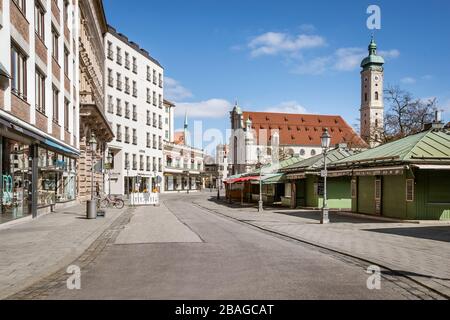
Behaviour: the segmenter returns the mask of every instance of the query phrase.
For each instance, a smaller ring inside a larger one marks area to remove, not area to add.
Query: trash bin
[[[86,218],[89,219],[96,219],[97,215],[97,201],[95,200],[88,200],[87,203],[87,214]]]

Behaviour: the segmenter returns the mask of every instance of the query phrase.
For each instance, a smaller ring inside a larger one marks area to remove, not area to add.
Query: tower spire
[[[188,124],[187,111],[186,109],[185,113],[184,130],[184,134],[183,132],[184,138],[184,144],[187,145],[188,129]]]

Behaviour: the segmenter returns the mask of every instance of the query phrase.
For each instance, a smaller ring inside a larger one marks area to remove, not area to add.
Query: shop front
[[[62,145],[33,131],[13,123],[0,119],[0,170],[1,174],[0,193],[0,223],[3,223],[30,216],[34,218],[45,209],[49,210],[72,201],[76,200],[76,159],[78,155],[77,150]]]

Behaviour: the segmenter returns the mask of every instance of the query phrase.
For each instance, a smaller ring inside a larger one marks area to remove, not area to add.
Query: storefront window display
[[[0,137],[1,141],[2,175],[2,185],[0,197],[1,199],[1,206],[0,223],[26,216],[31,214],[30,205],[31,207],[31,168],[29,156],[29,146],[10,139]]]
[[[76,195],[76,170],[75,172],[76,160],[58,153],[40,147],[38,150],[38,166],[39,170],[38,175],[38,206],[43,207],[57,203],[65,202],[74,200]]]

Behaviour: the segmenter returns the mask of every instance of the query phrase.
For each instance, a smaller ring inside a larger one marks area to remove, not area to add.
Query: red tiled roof
[[[280,145],[301,145],[320,146],[321,142],[320,138],[324,129],[327,128],[332,138],[331,145],[335,145],[341,143],[346,143],[351,147],[369,147],[366,143],[345,121],[341,116],[329,115],[299,114],[271,113],[261,112],[249,112],[243,111],[244,124],[249,118],[252,122],[252,127],[256,132],[259,142],[259,129],[268,130],[267,137],[270,138],[269,130],[278,130],[280,138]]]

